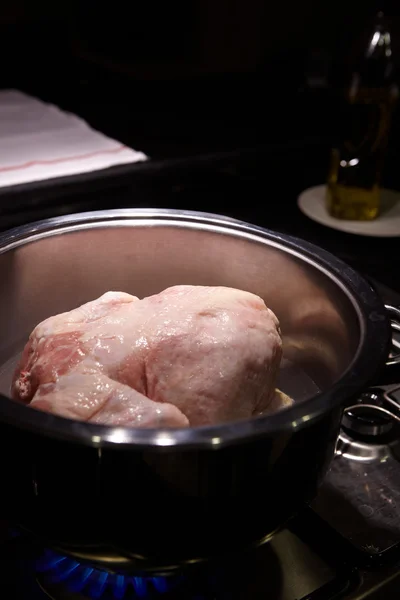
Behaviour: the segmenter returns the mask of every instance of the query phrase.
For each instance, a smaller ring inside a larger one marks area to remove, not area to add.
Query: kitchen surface
[[[261,2],[253,1],[249,13],[243,13],[239,3],[224,30],[224,44],[218,38],[224,14],[207,2],[193,13],[178,2],[185,28],[174,25],[167,10],[163,14],[170,28],[158,26],[127,45],[118,20],[99,7],[95,16],[92,2],[82,3],[79,23],[69,16],[64,22],[53,10],[36,23],[30,10],[19,25],[18,9],[10,6],[0,18],[4,34],[0,43],[6,48],[23,33],[24,61],[13,54],[0,81],[0,92],[23,94],[51,107],[54,119],[73,120],[74,134],[66,134],[74,157],[92,160],[99,143],[107,158],[82,170],[76,162],[67,175],[53,169],[53,175],[0,184],[1,232],[42,219],[82,212],[123,208],[167,208],[223,215],[311,242],[343,260],[365,277],[386,303],[400,308],[400,234],[389,236],[358,235],[323,225],[304,215],[297,202],[306,189],[327,183],[331,150],[342,125],[337,90],[328,78],[346,62],[346,44],[358,20],[351,10],[339,41],[340,11],[332,17],[332,29],[315,27],[326,17],[322,8],[307,8],[295,11],[287,48],[280,43],[279,25],[286,16],[278,7],[266,50],[260,51],[263,35],[243,38],[240,52],[236,47],[235,27],[240,20],[249,31],[265,18]],[[47,540],[4,519],[0,528],[0,552],[3,586],[9,585],[9,598],[36,600],[172,600],[250,600],[360,600],[397,599],[400,587],[400,377],[389,383],[380,380],[353,401],[368,406],[362,411],[347,412],[343,419],[332,465],[311,505],[303,507],[268,544],[205,564],[195,564],[176,572],[144,573],[102,564],[49,544]],[[400,111],[394,113],[382,180],[383,187],[400,193]],[[393,316],[393,343],[390,359],[396,361],[400,348],[400,328]],[[0,104],[0,136],[10,135],[12,117],[5,116]],[[37,173],[59,159],[52,150],[40,158]],[[215,23],[207,38],[197,24],[203,19]],[[42,120],[31,114],[32,128],[42,133]],[[305,36],[314,36],[319,48],[306,48]],[[115,42],[112,54],[103,39],[104,28],[111,32],[107,43]],[[159,37],[155,50],[146,42],[146,35]],[[47,61],[50,42],[58,67]],[[333,47],[343,62],[332,68]],[[151,20],[151,11],[142,8],[141,18]],[[169,38],[174,41],[162,57]],[[85,42],[82,32],[93,31]],[[51,143],[58,141],[48,128]],[[6,143],[2,160],[8,159]],[[303,25],[296,28],[295,15]]]
[[[173,114],[163,114],[164,122],[158,127],[161,116],[150,113],[132,117],[135,122],[125,125],[129,118],[130,104],[107,104],[87,107],[82,101],[86,92],[90,98],[90,87],[77,85],[76,97],[60,104],[84,118],[94,127],[149,156],[149,160],[138,164],[117,166],[101,171],[0,189],[0,201],[2,209],[2,228],[9,228],[21,223],[60,214],[107,208],[140,207],[173,208],[219,213],[309,240],[336,254],[367,275],[378,278],[389,287],[400,289],[397,275],[399,262],[397,238],[373,238],[348,234],[325,227],[307,218],[297,207],[297,198],[304,189],[326,182],[330,147],[329,132],[321,131],[314,118],[313,94],[309,91],[309,98],[299,91],[299,101],[294,111],[287,109],[290,121],[285,128],[285,141],[280,140],[276,125],[273,140],[268,128],[273,118],[261,124],[239,122],[230,114],[222,121],[201,123]],[[397,154],[395,148],[387,160],[388,186],[395,189],[398,181]],[[318,91],[314,97],[315,104],[325,106],[325,114],[330,115],[328,99]],[[118,115],[116,124],[112,115]],[[50,97],[53,103],[59,99]]]
[[[304,72],[300,80],[277,79],[272,94],[268,82],[278,74],[264,71],[251,74],[229,74],[219,77],[207,75],[169,84],[163,81],[136,81],[125,73],[70,56],[62,62],[62,68],[50,78],[46,68],[34,79],[28,74],[15,74],[9,81],[9,87],[51,103],[84,119],[90,126],[117,141],[146,155],[149,161],[112,167],[96,172],[0,188],[3,228],[53,215],[112,207],[168,207],[219,213],[307,239],[331,251],[371,276],[379,275],[382,281],[395,289],[399,289],[397,239],[350,235],[321,225],[306,217],[298,208],[297,198],[305,189],[323,184],[327,181],[331,147],[340,123],[337,93],[329,86],[315,87]],[[394,114],[382,185],[392,190],[400,189],[398,165],[399,111]]]

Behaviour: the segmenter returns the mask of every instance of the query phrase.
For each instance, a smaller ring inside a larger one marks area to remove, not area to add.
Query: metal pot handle
[[[355,418],[358,412],[360,417],[366,408],[380,416],[386,416],[398,426],[400,425],[400,402],[399,398],[400,386],[400,308],[390,305],[384,305],[390,319],[392,332],[392,348],[383,370],[377,378],[378,387],[371,388],[360,397],[358,403],[350,406],[346,406],[344,410],[344,418]],[[359,431],[361,426],[363,427],[362,434],[366,433],[366,427],[371,429],[370,424],[356,424]],[[373,423],[372,428],[375,429],[379,426]],[[354,422],[350,421],[351,427],[355,426]]]
[[[386,304],[385,308],[391,323],[392,335],[392,349],[386,362],[385,368],[378,379],[378,385],[383,385],[395,383],[400,383],[400,307],[397,307]]]
[[[344,412],[349,413],[363,410],[367,408],[390,418],[400,425],[400,404],[392,398],[391,393],[400,389],[400,308],[390,305],[384,305],[391,322],[392,336],[392,349],[390,353],[383,372],[378,379],[378,385],[385,385],[385,389],[381,389],[380,392],[382,398],[389,408],[376,404],[366,403],[362,402],[346,407]],[[387,384],[396,384],[391,386]]]
[[[362,410],[366,408],[376,411],[389,417],[395,421],[400,424],[400,417],[395,414],[387,409],[377,405],[371,404],[366,404],[356,404],[345,408],[345,412],[349,412],[357,410]]]

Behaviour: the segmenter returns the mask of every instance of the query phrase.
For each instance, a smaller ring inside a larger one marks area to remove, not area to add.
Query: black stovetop
[[[87,565],[79,565],[76,561],[48,550],[41,550],[20,537],[3,544],[1,552],[4,568],[2,585],[14,593],[11,597],[21,600],[46,600],[46,593],[55,600],[127,600],[168,600],[172,599],[199,600],[257,599],[262,600],[275,598],[285,600],[315,599],[322,598],[328,600],[338,597],[334,594],[345,592],[347,598],[356,598],[353,593],[360,585],[363,575],[345,563],[323,557],[320,552],[301,540],[302,536],[287,529],[276,535],[272,542],[245,556],[235,558],[230,561],[193,570],[169,577],[137,577],[113,574],[95,570]],[[375,577],[372,571],[368,576]]]

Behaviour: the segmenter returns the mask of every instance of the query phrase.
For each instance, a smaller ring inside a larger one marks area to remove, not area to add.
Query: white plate
[[[326,185],[320,185],[308,189],[302,192],[298,198],[298,205],[301,211],[311,219],[329,227],[349,233],[360,235],[382,237],[393,237],[400,236],[400,193],[392,190],[384,189],[381,190],[381,197],[382,211],[379,217],[372,221],[365,221],[343,220],[331,217],[327,211],[325,204]]]

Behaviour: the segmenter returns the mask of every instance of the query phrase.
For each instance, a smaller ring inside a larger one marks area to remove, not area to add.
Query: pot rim
[[[382,299],[361,275],[338,258],[318,246],[301,239],[218,214],[172,209],[149,209],[134,208],[84,212],[47,219],[20,226],[0,234],[0,255],[24,244],[53,235],[94,227],[127,226],[133,221],[153,226],[169,224],[181,226],[185,223],[227,233],[236,233],[259,242],[263,240],[307,262],[325,274],[344,291],[357,312],[360,325],[360,341],[358,349],[350,365],[338,380],[326,390],[310,398],[274,414],[232,423],[183,429],[146,429],[108,426],[77,421],[33,410],[0,394],[0,421],[46,437],[93,447],[130,448],[147,450],[200,449],[216,450],[240,442],[250,441],[281,430],[297,431],[322,417],[333,409],[340,409],[348,398],[352,397],[366,387],[383,367],[388,357],[391,337],[390,322]]]

